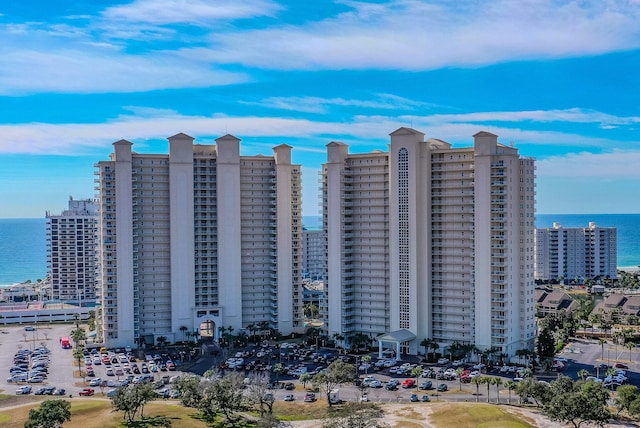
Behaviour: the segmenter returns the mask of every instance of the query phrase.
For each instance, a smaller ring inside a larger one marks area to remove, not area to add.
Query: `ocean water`
[[[6,285],[28,280],[35,281],[45,277],[47,273],[46,246],[46,218],[40,219],[0,219],[0,285]],[[536,220],[536,227],[552,227],[554,222],[558,222],[564,227],[587,227],[590,221],[602,227],[616,227],[618,231],[618,267],[640,267],[640,214],[581,214],[577,215],[561,214],[538,214]],[[303,223],[309,227],[321,227],[321,217],[315,216],[303,216]]]
[[[0,219],[0,286],[30,280],[34,282],[45,277],[47,273],[46,230],[46,218],[37,219]]]

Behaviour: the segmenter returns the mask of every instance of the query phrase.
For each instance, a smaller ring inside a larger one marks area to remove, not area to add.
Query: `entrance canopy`
[[[383,334],[377,337],[379,348],[379,353],[378,358],[383,359],[383,343],[395,343],[396,351],[396,361],[399,361],[400,357],[400,345],[404,342],[408,342],[416,339],[416,335],[410,331],[406,329],[402,329],[391,332]]]

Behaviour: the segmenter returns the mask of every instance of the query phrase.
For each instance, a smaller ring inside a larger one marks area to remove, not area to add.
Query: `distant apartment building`
[[[581,284],[584,279],[607,278],[613,279],[617,277],[617,229],[613,227],[600,227],[592,221],[586,228],[573,227],[564,229],[557,221],[551,228],[540,228],[536,230],[535,274],[536,280],[551,281],[558,281],[562,280],[566,283],[573,281]]]
[[[232,327],[236,333],[251,324],[266,323],[286,335],[303,329],[301,288],[302,266],[301,167],[291,163],[291,147],[283,144],[273,148],[273,155],[240,156],[240,139],[230,135],[218,138],[215,144],[194,144],[194,138],[184,134],[169,137],[169,154],[142,154],[132,151],[132,143],[125,140],[116,142],[110,160],[96,164],[96,180],[100,205],[99,235],[100,299],[98,338],[109,346],[124,346],[143,340],[149,344],[162,335],[170,342],[184,339],[184,332],[206,327],[202,332],[218,338],[222,328]]]
[[[549,314],[556,315],[563,313],[570,313],[578,309],[579,309],[580,304],[564,291],[560,290],[536,289],[536,304],[537,316],[541,318]]]
[[[323,219],[327,238],[326,299],[322,309],[328,335],[339,334],[347,338],[362,333],[379,342],[380,347],[395,346],[397,351],[416,355],[424,338],[434,339],[443,348],[456,342],[474,345],[481,349],[497,348],[512,356],[517,349],[533,347],[535,332],[534,237],[535,225],[535,160],[520,156],[516,148],[499,143],[496,135],[486,132],[476,133],[473,147],[458,148],[438,139],[424,139],[424,133],[408,128],[401,128],[392,133],[388,152],[377,150],[369,153],[351,154],[346,144],[333,142],[327,145],[328,161],[323,166]]]
[[[321,229],[304,228],[303,233],[303,265],[304,277],[313,281],[318,280],[322,280],[324,272],[326,259],[325,254],[325,240],[324,231]]]
[[[46,212],[47,226],[47,261],[50,280],[50,297],[55,300],[70,300],[94,303],[96,298],[96,258],[98,207],[97,201],[93,199],[77,199],[69,198],[68,209],[57,215]]]

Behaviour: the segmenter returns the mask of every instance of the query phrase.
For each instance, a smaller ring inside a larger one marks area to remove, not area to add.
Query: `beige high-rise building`
[[[327,241],[326,301],[322,311],[325,317],[327,334],[347,337],[362,334],[391,343],[400,352],[417,354],[423,339],[436,340],[442,351],[455,342],[474,345],[481,349],[495,348],[512,356],[517,349],[533,347],[535,334],[534,297],[535,160],[521,156],[516,148],[499,143],[496,135],[481,131],[474,136],[474,147],[458,148],[438,139],[425,140],[423,133],[407,128],[401,128],[392,133],[388,152],[378,150],[362,154],[350,154],[347,145],[336,142],[328,143],[328,161],[323,166],[323,214]]]
[[[132,143],[122,140],[115,143],[111,160],[96,163],[96,179],[100,205],[100,222],[99,226],[100,302],[98,338],[108,346],[126,346],[142,340],[149,344],[162,335],[170,342],[184,340],[185,332],[197,332],[219,338],[220,328],[233,327],[235,334],[250,324],[266,323],[286,335],[302,329],[302,293],[300,287],[302,270],[301,167],[291,163],[291,147],[283,144],[274,148],[272,156],[240,156],[240,139],[230,135],[218,138],[215,145],[194,144],[194,139],[183,133],[169,138],[169,154],[140,154],[132,151]]]

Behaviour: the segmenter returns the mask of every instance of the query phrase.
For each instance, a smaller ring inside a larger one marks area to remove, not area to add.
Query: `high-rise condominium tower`
[[[587,228],[564,228],[558,223],[554,223],[552,228],[540,228],[536,230],[536,263],[535,278],[542,280],[558,280],[562,279],[566,281],[592,279],[599,277],[612,279],[617,278],[617,229],[613,227],[600,227],[594,222],[590,222]]]
[[[122,140],[115,143],[111,160],[99,162],[96,170],[100,203],[99,246],[101,308],[98,335],[108,346],[126,346],[140,340],[150,343],[162,335],[170,342],[184,339],[185,333],[195,331],[202,325],[217,339],[222,328],[233,327],[235,333],[251,324],[273,327],[286,334],[302,329],[301,301],[302,243],[300,167],[291,163],[291,146],[279,145],[273,149],[273,156],[240,156],[240,139],[230,135],[218,138],[215,145],[193,144],[194,139],[183,133],[169,138],[169,154],[139,154],[132,151],[132,143]]]
[[[323,167],[323,216],[327,239],[326,306],[321,309],[325,313],[327,334],[348,337],[365,334],[373,339],[384,334],[384,341],[395,340],[399,351],[416,355],[423,339],[435,340],[442,349],[456,342],[513,355],[517,349],[532,347],[535,333],[534,303],[535,164],[533,159],[521,157],[516,148],[498,143],[497,136],[487,132],[476,133],[474,147],[458,148],[438,139],[424,140],[424,134],[410,128],[401,128],[392,133],[388,152],[378,151],[362,154],[350,154],[345,144],[334,142],[328,144],[328,161]]]
[[[88,199],[75,200],[70,198],[67,209],[59,215],[53,215],[49,212],[46,213],[47,223],[47,257],[52,299],[81,301],[94,303],[96,295],[96,238],[98,217],[97,212],[98,206],[96,200]]]

